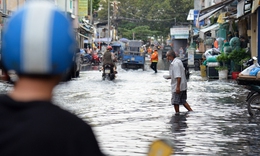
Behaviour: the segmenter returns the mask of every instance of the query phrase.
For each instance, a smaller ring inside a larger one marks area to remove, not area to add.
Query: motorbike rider
[[[116,69],[117,69],[116,65],[115,64],[115,57],[113,53],[111,53],[112,47],[111,46],[107,46],[107,49],[103,55],[102,60],[103,64],[103,68],[105,64],[109,64],[114,68],[114,72],[117,73]]]

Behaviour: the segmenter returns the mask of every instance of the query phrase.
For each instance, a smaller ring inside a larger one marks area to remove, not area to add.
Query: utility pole
[[[110,32],[110,0],[108,0],[108,42],[109,44]]]
[[[65,0],[65,15],[67,18],[67,0]]]
[[[93,7],[92,0],[90,0],[90,23],[93,24],[93,16],[92,11],[93,13]]]
[[[7,5],[6,0],[3,0],[3,12],[6,16],[7,14]],[[5,27],[5,23],[6,19],[4,17],[3,19],[3,24]]]
[[[19,8],[19,0],[17,0],[17,8]]]
[[[6,0],[3,0],[3,12],[6,14],[7,11]]]

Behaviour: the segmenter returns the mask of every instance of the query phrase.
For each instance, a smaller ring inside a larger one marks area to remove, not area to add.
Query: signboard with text
[[[80,18],[84,17],[88,15],[88,0],[79,0],[78,5],[78,15]]]
[[[170,28],[170,35],[173,37],[171,38],[178,39],[187,39],[189,36],[189,28],[187,27],[182,27],[178,28]]]
[[[186,52],[188,53],[188,65],[189,65],[193,66],[194,64],[194,56],[195,48],[189,48],[189,50],[188,48]]]

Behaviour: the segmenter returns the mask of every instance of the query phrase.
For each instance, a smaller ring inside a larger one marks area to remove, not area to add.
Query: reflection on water
[[[170,121],[171,127],[173,133],[177,133],[184,132],[187,127],[188,127],[186,122],[187,120],[188,112],[186,113],[182,113],[173,115]]]
[[[171,131],[174,137],[171,138],[174,138],[184,137],[186,136],[186,132],[185,132],[188,127],[187,123],[186,123],[188,115],[188,113],[179,113],[181,114],[176,114],[172,115],[171,119],[169,123],[171,127]],[[175,154],[178,153],[182,153],[184,150],[186,145],[186,141],[185,141],[181,139],[173,139],[174,144],[174,148]]]

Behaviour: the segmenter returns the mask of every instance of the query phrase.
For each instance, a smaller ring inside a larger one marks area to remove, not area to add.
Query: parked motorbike
[[[87,53],[86,53],[82,55],[81,56],[81,64],[90,64],[92,61],[92,55]]]
[[[243,64],[244,67],[248,67],[254,64],[254,61],[258,59],[254,56],[254,57],[251,58],[245,62]]]
[[[114,70],[114,67],[113,66],[109,64],[105,64],[104,66],[103,64],[103,69],[102,78],[103,80],[107,79],[110,80],[114,80],[116,76],[115,77],[116,73]]]
[[[246,99],[247,104],[247,108],[249,115],[253,117],[260,116],[260,82],[259,80],[249,79],[237,78],[239,79],[236,79],[238,84],[241,85],[245,85],[245,88],[249,90],[249,92]],[[252,66],[257,59],[258,58],[254,57],[250,59],[247,61],[243,63],[244,67],[247,67],[246,70],[248,72],[250,71]],[[257,63],[255,63],[255,66],[259,66],[259,64]]]
[[[100,51],[96,54],[98,54],[99,60],[101,63],[102,61],[103,53]]]
[[[101,64],[101,61],[97,52],[95,52],[92,54],[92,58],[91,63],[94,65],[99,65],[100,62]]]
[[[250,116],[259,116],[260,114],[260,87],[258,83],[258,85],[250,84],[252,85],[247,85],[246,88],[251,91],[247,94],[246,102],[247,100],[247,106],[248,112]]]

